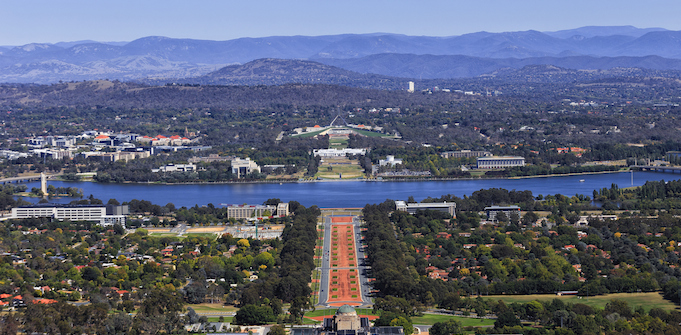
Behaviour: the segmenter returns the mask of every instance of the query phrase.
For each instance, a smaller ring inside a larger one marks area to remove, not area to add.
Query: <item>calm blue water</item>
[[[362,207],[368,203],[380,203],[387,199],[406,200],[411,195],[418,201],[428,197],[439,197],[446,194],[451,194],[462,197],[480,189],[503,188],[510,190],[530,190],[534,195],[561,194],[568,196],[579,194],[591,196],[594,189],[609,188],[613,182],[622,188],[631,186],[631,173],[624,173],[519,179],[436,181],[406,182],[328,182],[306,183],[262,184],[173,185],[121,184],[102,184],[87,182],[69,182],[49,181],[48,183],[58,187],[75,187],[83,189],[85,197],[91,194],[105,202],[110,198],[114,198],[121,202],[133,199],[148,200],[155,204],[164,205],[172,202],[176,207],[212,204],[259,204],[270,198],[278,198],[284,201],[297,201],[306,206],[316,205],[323,208],[334,207]],[[648,172],[635,172],[633,185],[639,186],[650,180],[669,180],[681,178],[679,174]],[[73,198],[52,199],[52,202],[69,203]],[[28,188],[39,187],[39,182],[26,183]],[[38,201],[28,197],[27,201]]]

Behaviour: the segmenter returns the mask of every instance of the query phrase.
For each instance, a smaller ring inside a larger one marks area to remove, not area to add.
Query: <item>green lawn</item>
[[[329,139],[329,147],[331,148],[335,148],[340,149],[347,148],[348,144],[348,140],[344,139],[336,138],[332,139]]]
[[[292,135],[292,137],[297,137],[302,138],[313,137],[317,135],[318,135],[326,129],[322,129],[322,130],[311,132],[301,133],[303,134]]]
[[[354,129],[353,127],[353,131],[365,136],[370,137],[393,137],[390,135],[388,135],[371,131]]]
[[[219,317],[207,317],[208,322],[220,322],[219,319]],[[224,317],[224,321],[221,322],[224,322],[231,323],[233,318],[234,317]]]
[[[451,319],[457,321],[461,323],[463,327],[472,326],[486,326],[493,325],[495,320],[489,319],[483,319],[464,317],[449,315],[429,314],[425,314],[422,316],[416,317],[412,317],[412,323],[415,325],[432,325],[438,322],[444,322]]]
[[[315,176],[315,178],[319,177],[323,178],[332,179],[339,179],[339,172],[344,179],[351,178],[363,177],[364,175],[362,167],[359,165],[352,164],[342,165],[331,165],[323,164],[318,168],[318,172]],[[331,167],[332,169],[330,172],[327,167]]]
[[[152,232],[154,231],[150,232],[149,233],[150,236],[161,237],[177,237],[177,235],[176,233],[164,232]]]
[[[187,238],[192,237],[204,237],[208,238],[217,239],[217,235],[213,233],[188,233],[184,236]]]
[[[596,296],[584,297],[580,298],[576,296],[560,296],[548,294],[536,295],[505,295],[483,296],[484,299],[488,299],[496,301],[501,300],[508,304],[515,302],[522,303],[526,303],[533,300],[544,301],[559,299],[566,303],[580,303],[595,307],[604,308],[607,303],[613,299],[617,299],[627,301],[629,305],[633,308],[641,306],[647,311],[653,308],[658,307],[667,310],[672,310],[678,307],[667,300],[663,299],[661,294],[657,292],[651,292],[649,293],[619,293]]]
[[[219,312],[228,313],[237,312],[238,308],[221,304],[216,303],[212,304],[208,303],[201,304],[189,304],[184,307],[190,307],[194,309],[198,313],[217,313]]]

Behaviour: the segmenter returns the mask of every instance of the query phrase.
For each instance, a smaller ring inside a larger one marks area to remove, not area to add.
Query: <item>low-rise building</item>
[[[125,224],[128,207],[127,205],[118,206],[108,205],[57,205],[52,204],[48,205],[38,205],[12,208],[11,219],[38,218],[50,218],[62,221],[64,220],[77,221],[94,221],[98,222],[102,225]]]
[[[314,149],[312,154],[316,157],[345,157],[349,155],[366,155],[368,149],[364,148],[356,149],[348,148],[343,149]]]
[[[243,219],[255,218],[259,218],[273,216],[277,213],[277,207],[268,205],[227,205],[227,214],[228,218]]]
[[[379,165],[382,166],[391,165],[389,166],[393,167],[398,164],[403,164],[403,160],[401,159],[397,159],[393,156],[391,155],[387,155],[385,160],[379,160]]]
[[[260,173],[261,172],[260,168],[256,162],[252,161],[248,157],[244,159],[236,158],[231,161],[232,172],[237,178],[241,178],[252,173],[256,172]]]
[[[434,203],[408,203],[404,201],[395,201],[396,209],[401,211],[405,211],[411,214],[415,214],[418,210],[432,210],[444,212],[449,213],[452,217],[456,217],[455,216],[456,203],[452,202]]]
[[[509,168],[507,167],[524,166],[525,164],[525,158],[518,156],[491,156],[487,157],[477,157],[477,168],[480,169]]]
[[[465,150],[461,150],[459,151],[450,151],[441,153],[441,156],[446,159],[451,158],[462,158],[481,157],[492,156],[492,154],[488,151],[477,151]]]
[[[158,169],[152,169],[152,172],[158,173],[159,172],[187,172],[196,171],[196,165],[192,164],[168,164],[170,165],[163,166]]]
[[[491,206],[489,207],[485,207],[484,209],[486,213],[488,220],[493,221],[495,221],[498,214],[503,212],[507,217],[508,219],[512,213],[517,213],[519,218],[520,216],[520,207],[516,206]]]

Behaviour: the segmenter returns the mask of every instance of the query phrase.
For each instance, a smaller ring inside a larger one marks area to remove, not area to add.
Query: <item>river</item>
[[[306,206],[316,205],[323,208],[344,207],[362,207],[368,203],[380,203],[387,199],[405,200],[411,195],[419,202],[428,197],[439,197],[446,194],[451,194],[462,197],[480,189],[499,188],[510,190],[530,190],[535,195],[562,194],[568,196],[583,194],[591,197],[594,189],[609,188],[614,182],[621,188],[632,186],[631,172],[586,175],[541,177],[518,179],[489,179],[433,181],[385,182],[371,182],[357,181],[292,183],[274,184],[264,183],[242,184],[194,184],[172,185],[140,184],[102,184],[90,182],[75,182],[47,181],[56,187],[75,187],[83,189],[85,197],[91,194],[105,202],[112,198],[122,202],[134,199],[148,200],[155,204],[164,205],[171,202],[178,207],[185,206],[190,207],[197,204],[201,206],[211,203],[217,206],[221,204],[260,204],[270,198],[278,198],[284,201],[297,201]],[[680,175],[652,172],[633,172],[633,186],[639,186],[650,180],[666,180],[679,179]],[[54,203],[69,203],[73,198],[51,199]],[[28,188],[39,187],[39,182],[26,183]],[[36,202],[37,198],[24,198],[29,201]]]

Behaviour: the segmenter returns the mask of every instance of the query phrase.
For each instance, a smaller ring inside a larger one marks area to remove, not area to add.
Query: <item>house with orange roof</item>
[[[53,299],[37,298],[30,301],[34,304],[50,304],[57,303],[58,301]]]

